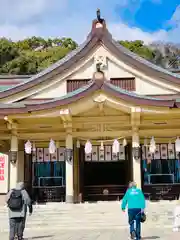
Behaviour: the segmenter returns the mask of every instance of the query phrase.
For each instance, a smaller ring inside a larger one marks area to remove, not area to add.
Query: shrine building
[[[24,181],[27,189],[33,200],[39,202],[46,202],[51,201],[73,203],[88,201],[113,200],[121,199],[127,188],[129,181],[134,180],[143,190],[147,199],[177,199],[180,193],[180,134],[180,74],[170,72],[138,56],[122,46],[114,40],[107,27],[104,19],[98,18],[93,21],[91,30],[84,43],[65,57],[41,72],[32,76],[0,76],[0,193],[2,197],[20,181]]]

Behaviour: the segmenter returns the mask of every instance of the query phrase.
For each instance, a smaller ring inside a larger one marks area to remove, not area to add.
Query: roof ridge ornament
[[[97,9],[96,13],[97,19],[94,20],[95,26],[96,29],[101,28],[106,29],[106,23],[104,18],[101,18],[101,13],[100,9]]]
[[[101,19],[101,12],[99,8],[98,8],[96,12],[97,18],[98,23],[102,24],[102,26],[105,21],[102,17]]]
[[[92,27],[90,35],[88,35],[88,37],[91,36],[92,38],[92,35],[98,35],[96,36],[101,37],[105,34],[103,33],[107,33],[106,24],[106,23],[105,19],[101,17],[101,13],[100,9],[97,9],[96,14],[96,19],[94,19],[92,23]]]

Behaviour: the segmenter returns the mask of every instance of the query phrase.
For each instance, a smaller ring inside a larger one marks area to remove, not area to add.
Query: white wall
[[[178,90],[177,86],[173,86],[172,84],[168,84],[158,80],[145,75],[145,73],[140,72],[127,65],[127,64],[114,56],[104,47],[100,46],[94,53],[91,53],[91,56],[87,56],[88,62],[78,70],[72,73],[64,80],[59,74],[59,81],[56,81],[56,83],[50,87],[32,96],[32,98],[57,98],[66,95],[66,91],[67,87],[66,84],[66,80],[71,79],[71,80],[76,79],[91,79],[95,70],[94,57],[96,55],[102,55],[106,56],[107,60],[107,66],[104,70],[107,81],[111,78],[122,78],[135,77],[136,85],[136,93],[143,95],[156,95],[173,94]],[[180,91],[180,86],[179,89]]]
[[[67,92],[67,88],[66,81],[59,81],[58,83],[41,92],[36,95],[35,95],[31,98],[35,99],[50,98],[58,98],[63,96],[66,95]]]

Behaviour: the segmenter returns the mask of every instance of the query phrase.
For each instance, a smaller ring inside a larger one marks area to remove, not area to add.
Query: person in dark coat
[[[19,183],[18,183],[15,189],[11,189],[8,193],[6,197],[6,201],[9,209],[9,225],[10,227],[9,240],[14,240],[15,236],[17,236],[18,240],[22,240],[25,227],[26,217],[28,207],[29,209],[29,214],[31,215],[33,211],[32,203],[30,198],[27,192],[24,188],[24,184],[25,183],[21,182]],[[11,208],[10,207],[10,200],[12,196],[13,192],[14,194],[16,192],[20,192],[22,195],[22,207],[19,209],[15,210]]]

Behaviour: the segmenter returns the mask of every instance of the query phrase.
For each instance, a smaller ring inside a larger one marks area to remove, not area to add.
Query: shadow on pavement
[[[142,237],[142,240],[147,240],[150,239],[148,240],[153,239],[159,239],[161,237],[157,236],[151,236],[147,237]]]
[[[39,236],[27,238],[30,240],[31,238],[31,240],[36,239],[41,239],[50,238],[54,236],[52,235],[48,235],[44,236]],[[27,239],[26,237],[25,240]]]

